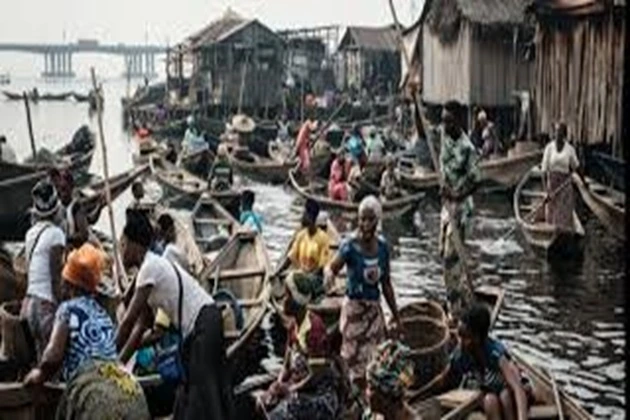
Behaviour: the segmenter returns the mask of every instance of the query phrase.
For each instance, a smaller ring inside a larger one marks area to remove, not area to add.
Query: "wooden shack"
[[[528,42],[533,34],[532,27],[525,22],[526,0],[426,0],[414,33],[421,38],[421,76],[423,101],[430,105],[440,105],[449,100],[457,100],[472,110],[476,106],[481,106],[489,112],[489,116],[499,122],[499,129],[510,131],[513,117],[514,95],[515,90],[526,90],[530,89],[533,70],[533,60],[528,60],[525,54]]]
[[[608,153],[620,160],[623,156],[624,142],[622,138],[623,108],[622,104],[624,71],[625,25],[625,0],[547,0],[535,2],[532,8],[536,18],[535,116],[535,126],[538,131],[549,132],[554,121],[562,120],[567,123],[570,137],[583,145],[604,145]]]
[[[397,46],[395,26],[391,25],[384,27],[359,27],[353,26],[347,28],[338,46],[338,51],[341,56],[341,71],[343,75],[344,84],[343,88],[347,89],[352,88],[359,90],[364,88],[375,93],[387,93],[389,87],[394,88],[398,85],[400,76],[400,65],[399,52]]]
[[[281,97],[284,68],[285,41],[273,31],[255,19],[247,19],[228,9],[224,16],[212,22],[186,39],[179,51],[190,55],[192,63],[192,73],[189,84],[189,95],[192,103],[200,105],[220,105],[228,109],[235,110],[240,104],[242,108],[256,112],[262,108],[277,107],[281,105]]]

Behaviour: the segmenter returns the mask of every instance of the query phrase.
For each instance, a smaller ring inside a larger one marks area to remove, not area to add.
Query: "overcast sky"
[[[218,18],[229,7],[245,17],[255,17],[274,29],[304,27],[327,24],[356,25],[385,25],[392,21],[387,0],[182,0],[178,1],[158,0],[23,0],[16,1],[3,0],[3,21],[0,27],[0,42],[61,42],[65,33],[66,41],[74,41],[79,38],[96,38],[104,42],[144,42],[146,32],[150,43],[175,43],[212,20]],[[403,25],[410,23],[413,15],[417,15],[424,0],[395,0],[397,12]]]

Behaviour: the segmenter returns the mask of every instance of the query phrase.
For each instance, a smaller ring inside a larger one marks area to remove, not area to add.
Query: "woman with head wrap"
[[[284,419],[289,420],[331,419],[336,418],[340,404],[339,385],[339,374],[331,357],[325,323],[319,316],[307,308],[314,295],[311,278],[300,273],[290,273],[286,280],[285,287],[284,312],[292,319],[288,336],[283,367],[279,376],[259,401],[259,405],[265,410],[274,407],[269,413],[268,418],[274,420]]]
[[[228,146],[224,143],[219,143],[217,150],[217,155],[209,174],[208,180],[210,189],[214,191],[219,191],[228,190],[232,187],[233,181],[233,171],[229,162],[228,151]]]
[[[60,293],[61,273],[63,265],[63,255],[66,244],[66,236],[63,230],[56,224],[61,206],[54,186],[48,180],[42,180],[36,184],[32,191],[33,205],[32,211],[34,223],[25,235],[25,251],[27,267],[27,285],[26,296],[22,302],[21,317],[27,321],[32,336],[34,340],[36,353],[38,360],[48,342],[52,330],[56,306],[60,300]]]
[[[364,413],[362,419],[367,420],[375,419],[375,414],[382,415],[384,420],[413,420],[421,418],[404,401],[405,390],[413,383],[413,363],[409,357],[410,349],[396,341],[388,340],[376,347],[366,371],[367,390],[366,391],[369,407]]]
[[[325,271],[325,283],[328,287],[345,265],[347,269],[346,296],[342,305],[340,320],[340,330],[343,337],[341,355],[349,369],[351,379],[359,389],[364,389],[365,369],[374,348],[385,339],[385,324],[380,302],[381,290],[392,313],[395,324],[400,325],[400,320],[390,276],[390,253],[389,246],[385,238],[377,234],[377,227],[382,216],[381,203],[373,196],[368,196],[360,203],[359,212],[358,228],[354,235],[343,241],[337,254]]]
[[[148,250],[154,235],[151,224],[146,215],[132,210],[127,210],[127,222],[123,231],[123,245],[121,251],[125,268],[139,267],[133,295],[116,333],[116,343],[121,352],[120,359],[126,363],[139,345],[144,331],[152,327],[156,311],[160,308],[180,332],[183,340],[180,351],[183,374],[174,414],[175,419],[186,418],[229,419],[231,411],[231,387],[227,367],[222,315],[214,300],[198,283],[194,278],[177,264]]]
[[[315,277],[321,282],[324,267],[330,261],[330,241],[326,231],[317,226],[317,221],[320,211],[319,204],[311,199],[307,199],[302,217],[302,229],[297,232],[293,241],[288,255],[289,257],[278,269],[276,274],[281,273],[290,267]]]
[[[149,419],[149,413],[142,389],[130,374],[126,372],[118,362],[114,336],[115,327],[106,310],[99,303],[95,295],[100,280],[104,262],[104,254],[90,244],[85,244],[71,253],[63,270],[64,291],[68,298],[57,309],[52,336],[40,363],[25,377],[25,384],[30,385],[42,384],[49,379],[61,368],[62,379],[68,384],[57,410],[57,419],[94,419],[117,418]]]

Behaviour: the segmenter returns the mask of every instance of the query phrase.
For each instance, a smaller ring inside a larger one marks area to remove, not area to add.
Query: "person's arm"
[[[153,285],[149,284],[138,287],[137,283],[130,303],[116,332],[116,344],[118,349],[122,349],[126,346],[136,322],[141,318],[142,313],[145,309],[148,301],[148,298],[152,289]],[[139,337],[134,337],[137,339],[141,339],[141,334]]]
[[[62,297],[61,294],[61,275],[63,267],[63,257],[65,249],[65,245],[55,245],[50,249],[50,253],[49,266],[51,276],[52,288],[53,295],[58,303],[60,302]]]
[[[55,322],[50,339],[43,353],[42,358],[38,366],[32,370],[24,379],[25,385],[34,385],[41,384],[52,377],[58,370],[62,363],[66,349],[69,332],[68,323],[61,321],[58,316]]]
[[[462,200],[471,195],[476,191],[479,185],[480,175],[478,166],[479,156],[474,148],[469,149],[467,160],[467,175],[454,193],[456,199]]]
[[[526,420],[528,416],[527,398],[523,387],[520,380],[520,376],[517,368],[514,363],[504,356],[499,359],[499,365],[502,374],[508,386],[511,390],[515,398],[516,411],[518,420]]]
[[[349,250],[349,243],[343,243],[335,256],[332,260],[324,270],[324,286],[325,290],[330,291],[329,289],[334,285],[334,279],[339,273],[343,268],[346,263],[347,259],[347,255]]]
[[[119,360],[124,364],[126,364],[136,350],[144,345],[145,331],[151,328],[154,317],[148,305],[145,305],[145,308],[141,311],[140,315],[134,323],[129,337],[120,351]]]

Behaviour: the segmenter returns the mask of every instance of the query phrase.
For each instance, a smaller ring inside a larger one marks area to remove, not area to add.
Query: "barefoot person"
[[[390,254],[389,245],[383,237],[377,234],[377,227],[382,215],[381,203],[373,196],[368,196],[359,204],[359,219],[357,232],[342,243],[337,254],[325,271],[325,283],[328,290],[336,275],[346,266],[347,270],[346,295],[342,305],[340,317],[340,330],[343,338],[341,352],[341,356],[348,366],[351,381],[362,391],[365,387],[365,368],[375,347],[384,340],[386,331],[380,299],[382,292],[392,313],[395,326],[400,326],[400,320],[390,276]]]
[[[465,263],[455,248],[453,241],[453,234],[456,230],[463,246],[466,234],[470,228],[473,211],[473,200],[472,195],[478,186],[479,172],[477,165],[478,157],[474,146],[470,141],[462,128],[463,107],[458,101],[450,101],[445,104],[442,112],[440,163],[440,169],[444,182],[441,193],[442,197],[441,225],[440,230],[440,254],[443,260],[444,276],[450,315],[456,318],[472,298],[472,293],[465,284]]]
[[[419,395],[441,392],[461,384],[465,389],[480,389],[485,393],[482,403],[483,409],[488,419],[511,419],[526,420],[528,416],[528,400],[533,399],[533,390],[529,381],[519,370],[512,360],[504,345],[499,341],[488,336],[490,325],[490,312],[486,307],[480,304],[473,304],[463,315],[460,319],[458,332],[461,342],[451,355],[449,364],[444,372],[425,386]]]

